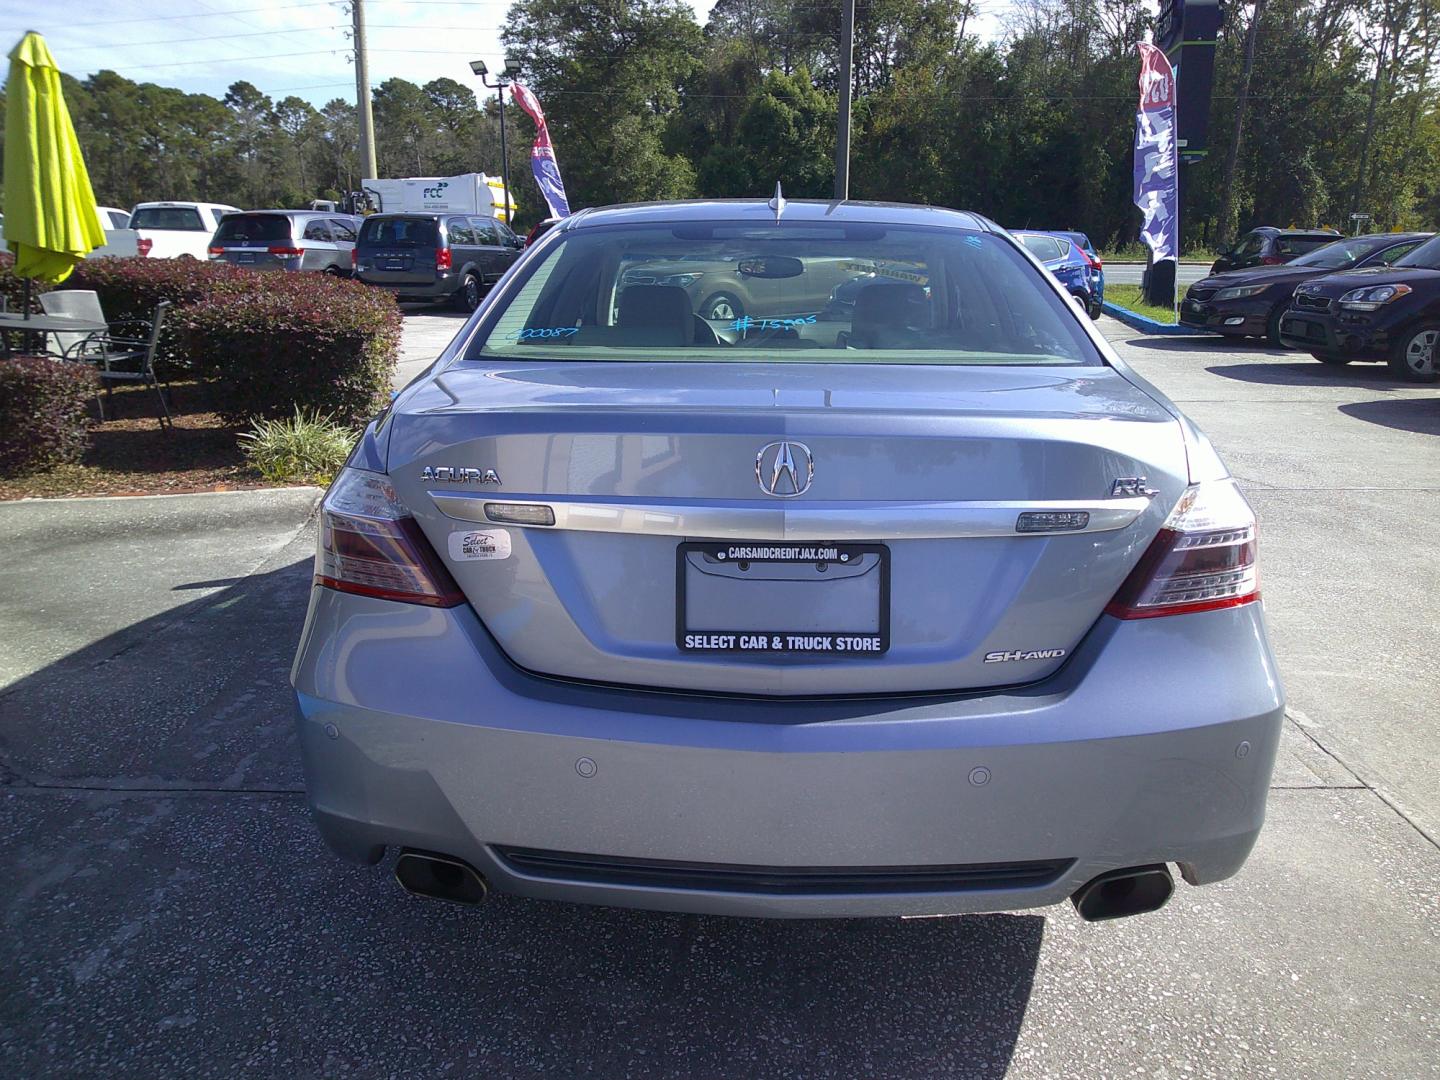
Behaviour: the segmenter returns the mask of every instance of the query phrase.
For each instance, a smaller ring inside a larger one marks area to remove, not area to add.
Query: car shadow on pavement
[[[12,1075],[251,1073],[278,1075],[836,1076],[1004,1076],[1021,1030],[1042,945],[1044,918],[1030,914],[935,919],[751,920],[601,908],[500,896],[473,910],[410,897],[382,867],[351,867],[324,849],[301,794],[287,671],[310,591],[311,561],[288,553],[310,542],[299,537],[264,570],[239,579],[186,582],[173,587],[224,586],[101,638],[6,687],[0,698],[0,876],[10,888],[0,910],[0,1041]]]
[[[1316,360],[1285,363],[1240,363],[1206,367],[1207,372],[1229,379],[1256,384],[1305,386],[1344,387],[1383,390],[1415,389],[1416,385],[1404,382],[1394,377],[1384,365],[1363,365],[1338,368],[1325,365]]]
[[[538,1058],[541,1072],[623,1076],[1004,1077],[1026,1013],[1043,937],[1042,916],[992,915],[940,919],[768,920],[680,915],[500,898],[473,910],[433,911],[434,902],[401,897],[397,929],[418,964],[394,989],[407,995],[449,986],[462,1019],[451,1035],[462,1040],[495,1039],[494,1019],[504,1018],[508,1048],[501,1059],[517,1064]]]
[[[313,559],[309,557],[234,579],[184,581],[169,586],[177,605],[97,639],[0,689],[0,774],[24,786],[57,787],[80,785],[99,790],[190,788],[250,790],[298,789],[301,775],[293,729],[288,671],[309,598]],[[217,588],[204,596],[181,600],[190,590]],[[291,542],[301,549],[314,542],[307,537]]]
[[[1269,349],[1265,343],[1255,340],[1240,338],[1231,338],[1219,335],[1165,335],[1161,336],[1139,336],[1121,339],[1125,345],[1142,349],[1164,352],[1226,351],[1238,345],[1245,345],[1252,349]],[[1276,349],[1277,354],[1283,351]]]
[[[1440,435],[1440,396],[1425,398],[1409,398],[1350,403],[1339,406],[1339,411],[1361,420],[1387,427],[1431,435]]]
[[[460,311],[450,304],[408,303],[399,303],[399,307],[403,316],[412,316],[417,315],[446,317],[459,321],[463,321],[469,318],[471,313]]]

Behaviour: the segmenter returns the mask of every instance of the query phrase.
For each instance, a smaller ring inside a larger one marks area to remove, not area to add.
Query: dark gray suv
[[[503,222],[490,217],[447,214],[396,214],[376,214],[364,220],[355,251],[355,276],[363,282],[389,289],[401,300],[452,300],[461,311],[473,311],[489,287],[499,280],[519,254],[525,243]]]

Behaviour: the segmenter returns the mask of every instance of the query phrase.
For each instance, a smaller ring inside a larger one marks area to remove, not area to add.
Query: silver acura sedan
[[[398,879],[414,893],[472,903],[488,892],[678,911],[793,917],[943,914],[1045,906],[1069,898],[1092,921],[1156,910],[1173,892],[1170,863],[1194,886],[1233,876],[1257,840],[1284,702],[1259,600],[1254,515],[1209,443],[1171,402],[1126,367],[1062,288],[1005,232],[981,217],[929,207],[774,200],[626,206],[577,214],[552,230],[504,277],[445,353],[370,426],[324,500],[312,599],[292,673],[309,798],[322,835],[342,857],[375,864],[393,847]],[[701,318],[685,286],[664,280],[677,264],[725,262],[772,315]],[[819,319],[841,265],[854,303]]]

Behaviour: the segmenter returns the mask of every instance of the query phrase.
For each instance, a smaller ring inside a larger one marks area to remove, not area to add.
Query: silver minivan
[[[255,269],[323,272],[338,276],[350,276],[359,219],[350,216],[304,211],[266,210],[229,214],[219,225],[210,242],[208,250],[210,259]]]

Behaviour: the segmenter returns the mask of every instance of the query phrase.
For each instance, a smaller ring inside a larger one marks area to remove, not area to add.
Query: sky
[[[91,0],[0,0],[0,40],[7,52],[27,29],[43,33],[61,70],[80,78],[107,67],[131,79],[221,96],[232,82],[245,79],[276,100],[292,94],[320,105],[335,97],[354,100],[355,85],[350,50],[348,4],[330,0],[111,0],[103,5]],[[469,60],[483,59],[498,71],[503,55],[499,29],[512,0],[364,0],[371,85],[396,76],[421,84],[445,75],[484,93],[469,67]],[[702,24],[715,0],[689,0]],[[981,34],[997,33],[998,19],[986,14],[980,19]]]

